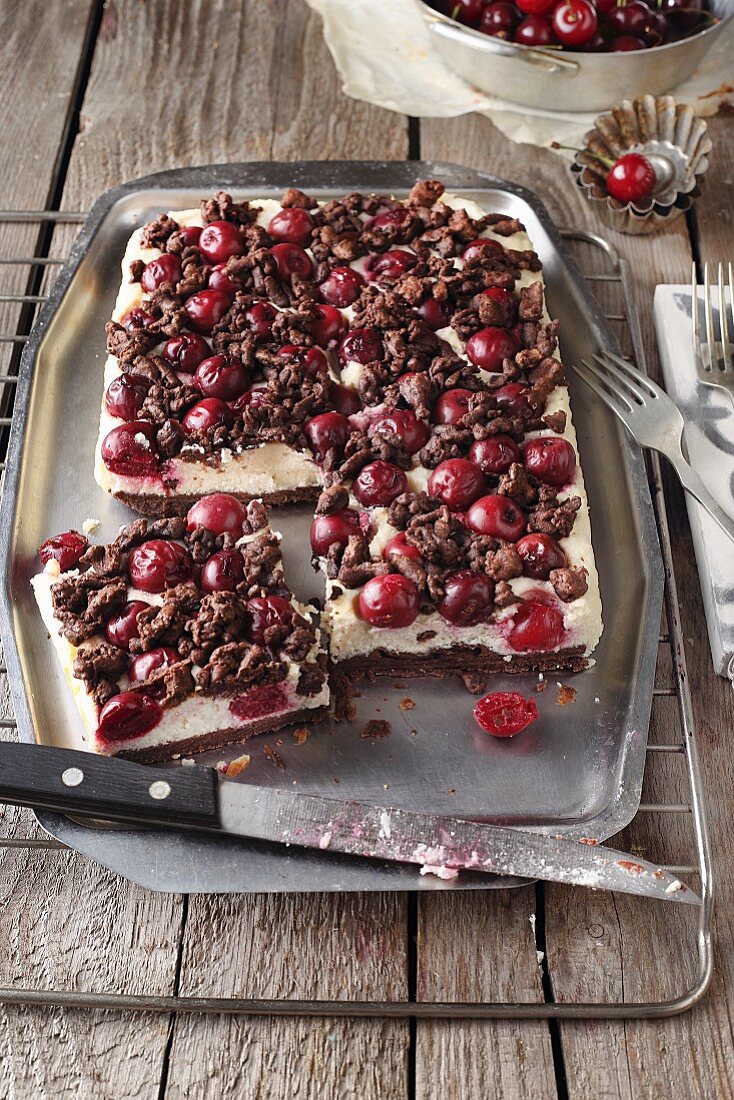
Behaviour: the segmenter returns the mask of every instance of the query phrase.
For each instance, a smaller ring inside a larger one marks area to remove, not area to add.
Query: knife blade
[[[697,894],[669,872],[647,861],[607,847],[513,827],[498,826],[455,817],[429,815],[392,807],[335,799],[228,781],[209,768],[158,769],[89,753],[23,744],[1,743],[0,748],[0,801],[117,821],[211,831],[283,844],[417,865],[444,878],[453,878],[461,869],[580,885],[690,904],[700,904]]]

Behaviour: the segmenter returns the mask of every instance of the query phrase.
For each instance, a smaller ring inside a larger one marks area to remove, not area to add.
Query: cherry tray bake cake
[[[297,602],[284,582],[279,536],[269,528],[266,511],[260,502],[244,503],[223,493],[199,499],[185,518],[140,519],[122,528],[113,543],[93,546],[77,531],[68,531],[45,542],[39,552],[44,568],[32,581],[39,608],[80,711],[90,747],[100,753],[152,760],[213,748],[291,723],[325,717],[329,699],[325,653],[311,611]]]

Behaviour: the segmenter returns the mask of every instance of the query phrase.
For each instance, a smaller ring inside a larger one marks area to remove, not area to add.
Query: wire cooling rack
[[[567,1001],[475,1003],[395,1001],[256,999],[138,995],[49,989],[0,988],[0,1004],[170,1013],[267,1015],[282,1016],[443,1019],[555,1018],[559,1019],[624,1018],[637,1019],[669,1016],[685,1012],[704,996],[712,975],[711,921],[713,902],[713,884],[710,847],[667,518],[659,461],[654,454],[648,460],[648,476],[657,520],[666,577],[664,626],[659,639],[658,667],[664,662],[666,649],[672,663],[673,686],[654,688],[653,716],[662,696],[677,699],[677,720],[666,724],[670,740],[648,745],[647,754],[674,754],[685,759],[685,791],[676,790],[676,800],[640,804],[639,814],[660,815],[660,835],[665,836],[665,819],[674,814],[686,821],[692,833],[695,862],[684,865],[663,864],[669,871],[692,878],[701,898],[695,941],[690,948],[697,958],[696,976],[690,987],[671,999],[641,1002],[571,1002]],[[626,263],[602,237],[585,231],[561,230],[619,339],[623,352],[645,369],[645,357],[639,322],[630,291]],[[20,348],[27,340],[36,310],[47,296],[40,292],[50,270],[64,263],[62,256],[0,256],[0,264],[27,269],[26,294],[0,294],[0,303],[16,303],[21,307],[16,331],[0,333],[0,343],[15,345],[7,372],[0,374],[0,469],[4,471]],[[52,211],[0,211],[0,224],[36,224],[47,232],[57,224],[82,224],[86,218],[85,213]],[[65,847],[54,839],[0,837],[0,848],[57,849]],[[16,724],[12,719],[0,719],[0,728],[11,738]],[[552,980],[544,963],[544,990]],[[537,886],[538,900],[542,906],[543,885]],[[45,251],[40,232],[38,253]],[[0,664],[0,677],[8,673]]]

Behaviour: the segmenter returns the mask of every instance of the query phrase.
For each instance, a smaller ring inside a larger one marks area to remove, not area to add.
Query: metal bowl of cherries
[[[429,0],[417,0],[430,29],[432,41],[447,64],[473,85],[498,97],[527,106],[566,111],[600,111],[616,102],[643,93],[661,94],[688,79],[734,15],[734,0]]]

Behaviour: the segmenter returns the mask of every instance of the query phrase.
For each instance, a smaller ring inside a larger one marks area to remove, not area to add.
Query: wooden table
[[[483,117],[413,120],[343,97],[317,18],[298,0],[83,0],[5,0],[0,6],[0,100],[4,107],[0,183],[2,207],[88,209],[99,192],[126,179],[173,166],[259,159],[440,159],[475,166],[534,188],[561,225],[600,229],[629,260],[650,364],[657,364],[650,309],[655,283],[687,281],[692,256],[713,260],[734,257],[732,123],[723,115],[710,123],[715,149],[706,187],[693,218],[654,238],[619,237],[597,225],[593,210],[570,186],[565,166],[554,154],[509,142]],[[640,999],[669,997],[693,979],[681,913],[668,907],[554,886],[545,892],[547,979],[543,986],[530,919],[536,908],[535,890],[478,894],[188,897],[150,894],[70,852],[24,846],[3,850],[0,870],[0,985],[225,996],[448,1000]],[[734,728],[731,688],[712,673],[696,572],[681,494],[672,484],[669,489],[675,559],[718,874],[716,974],[708,997],[687,1016],[654,1022],[405,1022],[138,1015],[37,1009],[0,1011],[0,1095],[19,1098],[287,1097],[474,1098],[718,1098],[734,1097],[732,1022],[734,875],[730,826],[734,792],[730,731]],[[0,255],[29,254],[50,244],[51,254],[64,254],[74,230],[16,225],[1,227]],[[668,851],[680,863],[678,822],[670,818],[665,837],[650,835],[658,826],[642,815],[618,842]],[[5,810],[0,828],[9,841],[42,838],[29,813]],[[0,291],[24,292],[27,269],[2,267]],[[24,322],[17,305],[1,305],[0,331],[13,332]],[[2,344],[3,374],[14,350]]]

